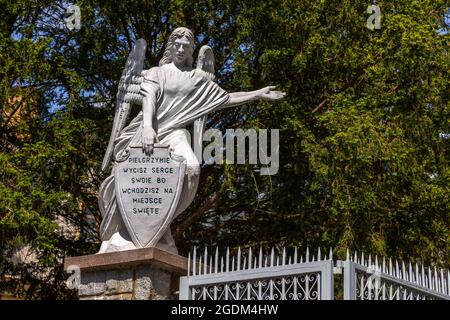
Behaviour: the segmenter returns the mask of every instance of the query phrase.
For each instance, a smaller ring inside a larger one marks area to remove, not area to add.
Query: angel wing
[[[124,126],[130,111],[131,104],[142,104],[142,97],[139,93],[141,84],[143,80],[142,72],[143,68],[147,44],[144,39],[138,39],[128,57],[120,79],[116,99],[116,107],[114,120],[109,142],[102,164],[102,170],[105,170],[111,161],[115,140]]]
[[[199,52],[197,62],[197,69],[198,69],[202,70],[207,73],[209,77],[213,80],[215,79],[214,72],[215,72],[214,67],[215,67],[214,62],[214,55],[212,50],[209,46],[205,45],[203,46],[202,46]]]
[[[215,78],[214,73],[215,72],[214,67],[214,55],[212,50],[209,46],[205,45],[200,48],[197,60],[196,68],[205,72],[210,79],[214,81]],[[203,139],[203,133],[205,128],[207,116],[203,116],[198,119],[194,121],[194,140],[194,150],[201,150]],[[200,163],[201,163],[201,159],[198,159]]]

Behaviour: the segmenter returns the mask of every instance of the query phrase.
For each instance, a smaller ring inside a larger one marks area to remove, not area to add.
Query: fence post
[[[184,277],[180,277],[179,292],[179,300],[188,300],[190,299],[189,292],[189,284],[188,277],[186,276]]]
[[[344,273],[343,271],[344,291],[344,300],[356,300],[356,277],[355,266],[354,262],[351,261],[347,259],[347,260],[343,261],[343,265]]]
[[[323,300],[333,300],[334,298],[334,283],[333,264],[333,260],[330,260],[326,265],[322,274],[321,285],[321,291],[322,293],[320,299]]]

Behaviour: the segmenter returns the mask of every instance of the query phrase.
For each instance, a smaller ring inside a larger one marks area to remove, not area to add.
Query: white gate
[[[391,259],[380,262],[376,256],[374,260],[369,255],[365,261],[363,253],[359,258],[356,253],[352,259],[348,253],[345,261],[339,260],[334,262],[332,250],[326,255],[322,255],[319,248],[315,256],[307,249],[305,255],[298,255],[297,249],[288,257],[284,248],[279,255],[273,248],[269,254],[264,254],[261,248],[256,255],[251,248],[243,254],[239,247],[235,255],[231,256],[228,248],[225,255],[220,257],[217,247],[214,255],[209,255],[206,247],[200,255],[194,247],[192,258],[189,254],[188,275],[180,279],[180,300],[330,300],[334,299],[334,274],[343,274],[343,300],[395,300],[440,299],[449,300],[450,274],[421,266],[401,263],[393,264]]]

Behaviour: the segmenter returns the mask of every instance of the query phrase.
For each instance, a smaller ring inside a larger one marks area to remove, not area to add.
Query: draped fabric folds
[[[214,82],[210,80],[207,74],[200,70],[196,69],[185,71],[181,70],[171,63],[159,67],[155,67],[146,71],[140,92],[144,98],[151,96],[156,96],[156,113],[157,125],[155,129],[161,142],[171,145],[172,139],[176,139],[177,131],[184,128],[189,124],[226,105],[229,100],[229,94],[221,88]],[[114,186],[114,177],[112,173],[102,184],[99,191],[99,206],[103,219],[100,229],[101,238],[104,242],[109,239],[113,233],[118,231],[119,226],[123,224],[116,202]],[[127,148],[132,140],[140,142],[142,129],[143,115],[141,111],[121,132],[116,140],[113,155],[115,159],[121,156],[122,152]]]

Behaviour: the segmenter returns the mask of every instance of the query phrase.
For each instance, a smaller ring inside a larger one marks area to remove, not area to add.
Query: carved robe
[[[185,133],[182,129],[199,118],[226,105],[230,99],[228,93],[221,88],[214,82],[210,80],[206,73],[197,69],[182,71],[171,63],[159,67],[155,67],[146,71],[140,92],[144,97],[148,97],[151,92],[156,98],[156,122],[153,126],[158,135],[160,142],[174,148],[174,153],[185,157],[187,161],[187,173],[190,177],[184,181],[182,193],[174,216],[183,212],[193,200],[198,184],[199,164],[202,160],[196,158]],[[110,175],[101,185],[99,193],[99,206],[103,218],[100,230],[100,234],[103,241],[109,240],[114,233],[125,229],[116,201],[114,186],[114,175]],[[113,155],[115,159],[121,156],[132,140],[140,143],[143,125],[143,115],[141,111],[121,132],[116,141]],[[168,236],[171,240],[170,230]]]

